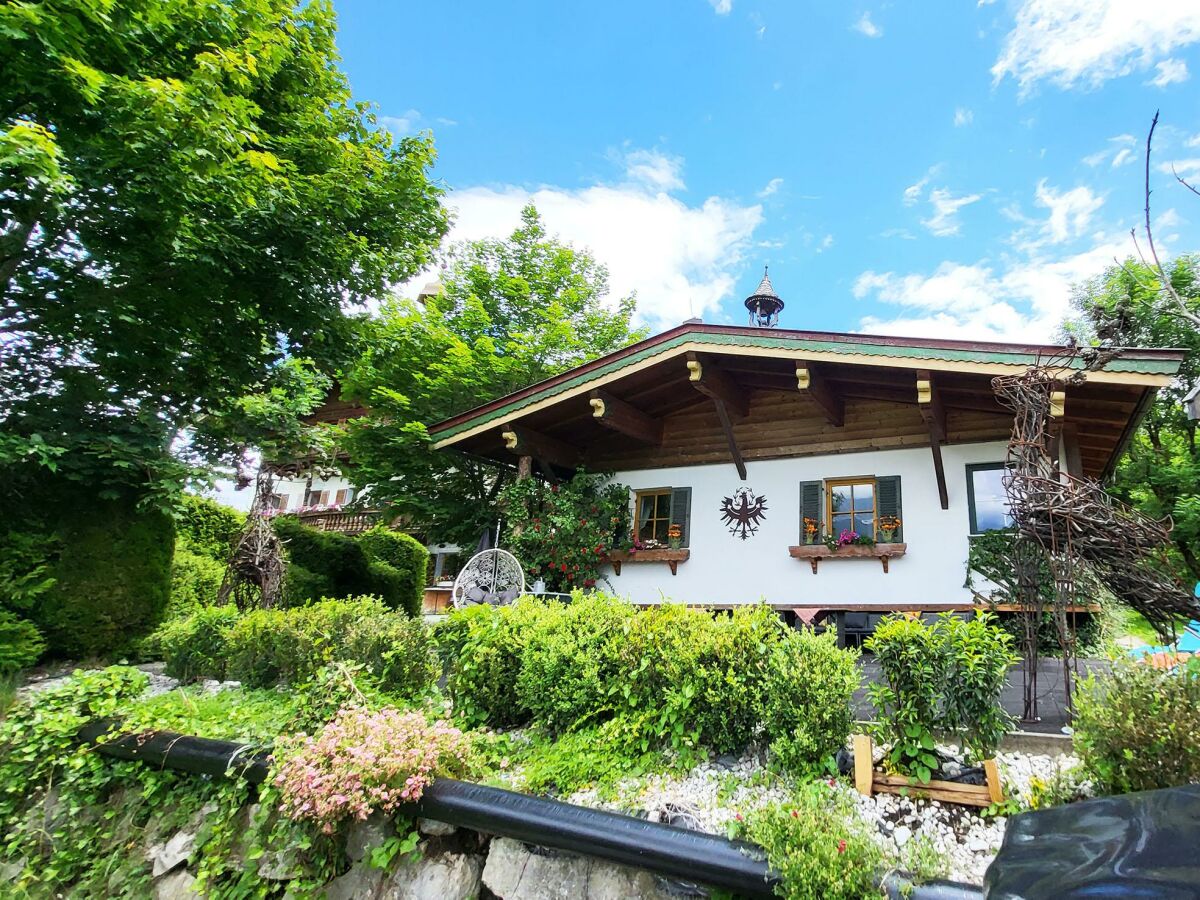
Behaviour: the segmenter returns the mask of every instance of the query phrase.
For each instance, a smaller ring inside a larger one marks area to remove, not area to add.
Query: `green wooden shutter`
[[[895,541],[903,541],[904,530],[901,497],[901,481],[900,476],[884,476],[876,478],[876,494],[877,516],[891,515],[901,519],[901,527],[895,537]]]
[[[800,503],[799,540],[803,544],[805,540],[804,527],[804,517],[815,519],[818,528],[817,541],[823,533],[823,481],[807,481],[800,483]]]
[[[691,487],[673,488],[671,493],[670,512],[670,523],[679,525],[681,529],[681,547],[688,547],[690,538],[690,509]]]

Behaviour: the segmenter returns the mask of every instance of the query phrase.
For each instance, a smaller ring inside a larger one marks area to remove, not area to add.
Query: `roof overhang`
[[[450,448],[496,426],[542,410],[688,353],[706,352],[729,356],[800,360],[910,370],[970,373],[987,376],[1020,374],[1033,365],[1064,356],[1062,346],[974,342],[694,324],[686,324],[429,427],[436,448]],[[1183,358],[1182,350],[1128,349],[1111,359],[1102,369],[1086,372],[1086,381],[1094,385],[1110,384],[1128,387],[1156,388],[1170,384]],[[1085,368],[1078,357],[1064,368],[1064,375]]]

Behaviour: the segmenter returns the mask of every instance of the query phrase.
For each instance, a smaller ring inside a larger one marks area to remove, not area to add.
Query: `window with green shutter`
[[[901,504],[901,476],[881,476],[876,478],[876,510],[877,514],[876,527],[876,540],[890,540],[894,542],[903,542],[903,520]],[[895,530],[888,529],[888,525],[896,525]]]
[[[636,491],[634,498],[634,528],[637,538],[642,541],[655,541],[666,545],[670,540],[670,526],[678,526],[680,531],[680,547],[688,547],[690,535],[690,509],[691,487],[676,488],[663,487]]]
[[[837,535],[842,531],[852,531],[869,536],[877,541],[903,542],[900,476],[868,476],[860,478],[800,482],[800,543],[818,543],[828,534]],[[895,524],[896,528],[886,535],[880,527]]]
[[[691,490],[690,486],[680,488],[673,488],[671,492],[670,521],[672,525],[679,525],[681,532],[680,547],[688,547],[690,538],[690,510]]]
[[[820,481],[808,481],[800,483],[800,537],[801,543],[816,543],[820,541],[823,534],[823,497],[824,483]]]

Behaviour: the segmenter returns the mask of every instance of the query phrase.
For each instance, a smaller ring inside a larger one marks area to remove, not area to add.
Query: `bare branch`
[[[1174,164],[1172,164],[1172,171],[1177,181],[1190,191],[1200,197],[1200,191],[1181,176],[1180,176],[1175,168]]]
[[[1148,134],[1146,144],[1144,179],[1145,201],[1144,214],[1148,245],[1153,263],[1153,269],[1157,272],[1160,282],[1159,290],[1177,307],[1173,313],[1200,329],[1200,315],[1192,312],[1183,298],[1175,289],[1159,257],[1153,238],[1151,216],[1151,193],[1150,182],[1152,141],[1159,117],[1159,111],[1155,112]],[[1145,265],[1149,266],[1136,239],[1136,234],[1131,230],[1139,255]],[[1184,182],[1187,187],[1192,187]]]

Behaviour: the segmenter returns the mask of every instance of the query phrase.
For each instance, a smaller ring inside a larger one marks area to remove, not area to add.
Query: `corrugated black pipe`
[[[721,888],[749,897],[771,897],[780,879],[766,864],[761,849],[751,844],[618,814],[441,777],[428,788],[414,810],[415,814],[460,827],[647,870],[666,877]],[[96,720],[83,727],[78,736],[107,756],[208,776],[236,775],[256,784],[265,780],[269,769],[266,754],[241,744],[164,732],[113,735],[115,720]],[[923,900],[969,900],[982,897],[980,889],[943,881],[914,886],[893,875],[884,882],[889,896]]]

